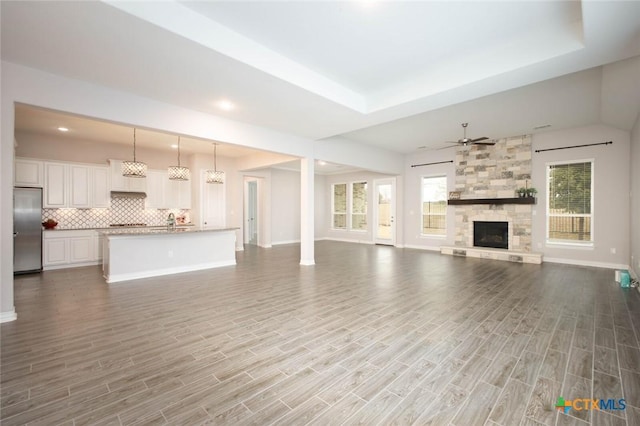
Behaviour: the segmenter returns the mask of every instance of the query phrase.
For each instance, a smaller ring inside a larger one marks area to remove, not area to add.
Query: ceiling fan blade
[[[445,146],[437,148],[433,148],[433,150],[440,150],[454,148],[454,145],[448,145],[450,146]]]
[[[473,143],[489,139],[488,137],[479,137],[481,138],[472,139],[469,141]]]
[[[491,141],[489,142],[472,142],[473,144],[480,145],[487,145],[487,146],[491,145],[491,146],[496,144],[496,142]]]

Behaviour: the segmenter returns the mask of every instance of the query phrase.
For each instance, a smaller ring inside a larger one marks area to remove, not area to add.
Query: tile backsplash
[[[56,229],[76,229],[99,228],[107,228],[110,224],[137,223],[142,223],[152,226],[162,226],[166,224],[167,215],[172,211],[176,217],[184,215],[187,223],[189,220],[190,210],[170,209],[146,209],[144,199],[140,198],[111,198],[111,208],[81,209],[70,208],[56,209],[43,209],[42,214],[42,220],[53,219],[59,223]]]

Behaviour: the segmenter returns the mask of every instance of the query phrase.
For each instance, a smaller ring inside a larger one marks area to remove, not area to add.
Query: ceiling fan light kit
[[[447,143],[455,143],[464,146],[471,144],[480,145],[495,145],[496,142],[492,141],[488,141],[490,139],[485,136],[473,139],[467,137],[466,131],[469,123],[462,123],[463,131],[463,138],[456,141],[447,141]],[[489,142],[483,142],[487,141]]]

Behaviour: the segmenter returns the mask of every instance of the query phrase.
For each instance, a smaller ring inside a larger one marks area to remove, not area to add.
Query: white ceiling
[[[17,104],[15,115],[15,127],[16,133],[25,132],[45,136],[61,137],[79,141],[103,143],[113,143],[129,145],[133,146],[133,127],[121,124],[98,120],[21,104]],[[217,144],[216,153],[221,156],[235,158],[255,154],[257,150],[240,146],[194,138],[182,135],[174,135],[149,129],[136,128],[136,146],[168,151],[175,150],[180,136],[180,153],[190,154],[194,153],[213,154],[214,149],[213,144]],[[68,132],[62,132],[57,129],[61,127],[67,128]]]
[[[217,1],[213,2],[170,1],[156,2],[1,2],[2,59],[198,110],[315,139],[337,136],[407,154],[422,146],[437,148],[446,140],[458,140],[462,135],[460,123],[469,122],[469,136],[496,138],[534,132],[535,125],[552,124],[551,130],[603,122],[629,131],[640,109],[640,2],[603,1],[443,2],[360,1],[344,2]],[[237,105],[232,111],[221,110],[217,103],[225,99]]]

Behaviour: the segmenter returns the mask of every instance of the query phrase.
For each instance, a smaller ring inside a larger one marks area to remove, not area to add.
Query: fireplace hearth
[[[507,221],[473,221],[473,245],[476,247],[482,247],[504,249],[509,249],[509,231],[508,233],[509,225]]]

